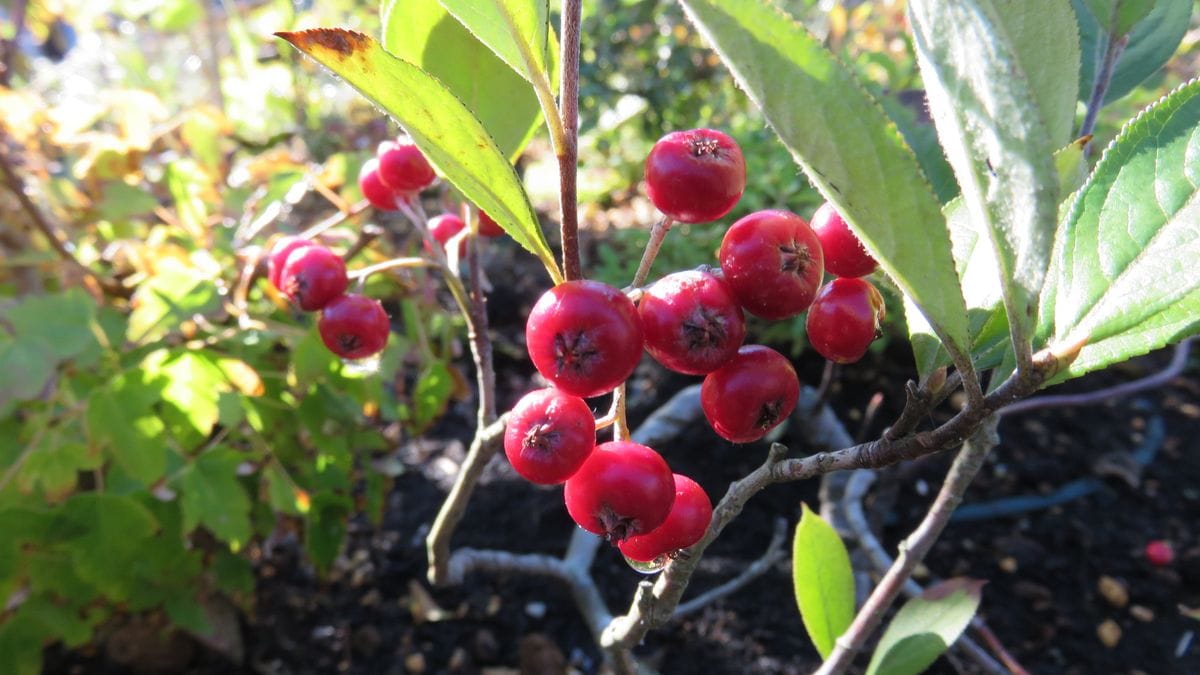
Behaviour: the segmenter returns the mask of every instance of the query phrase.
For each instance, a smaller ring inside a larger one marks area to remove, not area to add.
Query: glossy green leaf
[[[924,671],[951,645],[956,641],[973,617],[981,600],[981,589],[985,582],[961,578],[956,578],[942,582],[926,590],[922,595],[907,602],[895,615],[877,646],[867,670],[867,675],[916,675]]]
[[[853,572],[846,548],[835,530],[805,504],[793,541],[793,579],[795,596],[806,631],[822,657],[827,657],[832,650],[836,640],[850,625],[855,615],[855,597]]]
[[[472,111],[492,136],[501,152],[513,162],[519,156],[542,122],[538,100],[529,84],[437,2],[414,2],[402,0],[384,0],[381,9],[383,23],[382,46],[390,53],[421,68],[438,79]]]
[[[1076,95],[1080,73],[1080,48],[1077,22],[1070,0],[1006,0],[992,3],[1002,26],[1010,41],[1014,55],[1028,81],[1031,93],[1036,103],[1052,147],[1063,147],[1071,138],[1075,127]]]
[[[1085,185],[1079,190],[1056,240],[1057,276],[1047,287],[1045,303],[1054,310],[1042,312],[1042,330],[1060,349],[1086,341],[1078,357],[1058,379],[1073,377],[1159,347],[1200,330],[1200,227],[1200,214],[1200,80],[1193,80],[1172,92],[1127,124],[1105,151]]]
[[[439,0],[440,4],[450,12],[511,68],[531,83],[539,79],[548,81],[552,59],[549,49],[548,28],[549,8],[546,0]]]
[[[826,198],[834,203],[870,252],[902,291],[913,299],[941,339],[954,349],[965,351],[967,340],[966,313],[951,255],[949,237],[939,205],[914,156],[876,101],[863,88],[854,75],[797,22],[764,0],[682,0],[687,15],[718,53],[808,176]]]
[[[391,56],[373,39],[365,35],[341,29],[312,29],[314,30],[277,34],[328,68],[398,120],[433,165],[469,200],[486,212],[522,246],[538,257],[556,282],[561,281],[561,274],[516,172],[477,118],[439,81],[413,64]]]
[[[945,3],[932,0],[914,0],[908,5],[915,46],[930,105],[930,110],[949,161],[958,179],[970,219],[984,226],[997,259],[1005,306],[1014,343],[1030,340],[1034,334],[1036,306],[1049,260],[1057,208],[1057,178],[1052,160],[1053,147],[1039,113],[1038,103],[991,0],[968,3]]]
[[[189,426],[191,441],[208,437],[219,418],[219,401],[222,393],[232,390],[213,357],[204,352],[176,350],[158,350],[148,355],[141,365],[150,378],[162,380],[161,399],[173,406],[168,423],[178,420]]]
[[[199,456],[183,473],[180,484],[184,532],[190,532],[198,526],[203,525],[217,537],[237,550],[247,543],[251,537],[250,512],[251,504],[248,496],[237,477],[238,466],[244,459],[243,454],[229,448],[218,447]]]
[[[1108,103],[1123,97],[1156,72],[1172,57],[1186,34],[1194,0],[1155,0],[1153,8],[1147,16],[1136,24],[1128,35],[1128,43],[1118,60],[1104,100]],[[1079,24],[1080,45],[1082,54],[1078,98],[1083,101],[1089,100],[1094,84],[1096,70],[1107,44],[1107,32],[1084,5],[1082,0],[1072,0]]]

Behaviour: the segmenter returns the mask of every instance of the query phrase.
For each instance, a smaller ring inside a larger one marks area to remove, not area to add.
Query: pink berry
[[[397,211],[396,200],[405,198],[383,183],[379,175],[379,161],[375,158],[371,158],[362,165],[359,176],[359,187],[365,199],[375,208],[382,211]]]
[[[686,374],[702,375],[717,369],[733,357],[742,343],[745,332],[743,314],[727,284],[720,278],[709,272],[696,270],[673,273],[663,278],[646,290],[639,302],[638,309],[643,327],[647,351],[666,368]]]
[[[342,258],[324,246],[312,245],[294,248],[287,257],[279,276],[281,290],[304,311],[314,311],[319,310],[344,293],[348,285],[348,279],[345,265]]]
[[[710,129],[694,129],[669,133],[656,143],[647,157],[645,169],[648,197],[663,214],[676,221],[686,223],[698,223],[714,221],[724,216],[736,205],[744,190],[746,179],[745,163],[740,147],[732,138],[722,132]]]
[[[349,359],[359,359],[381,352],[386,345],[389,334],[389,323],[387,315],[379,301],[358,294],[346,294],[336,299],[325,307],[318,322],[318,331],[326,347],[339,356]]]
[[[479,220],[478,233],[482,236],[493,238],[503,236],[505,232],[487,213],[480,211],[479,216]]]
[[[778,352],[762,345],[748,345],[741,348],[731,361],[706,376],[702,384],[701,395],[702,408],[708,421],[718,435],[734,443],[745,443],[757,440],[783,421],[792,412],[798,400],[800,390],[798,378],[790,362]]]
[[[1159,567],[1169,566],[1173,563],[1175,555],[1173,547],[1170,542],[1163,540],[1153,540],[1146,544],[1144,552],[1146,559],[1153,565]]]
[[[616,288],[595,281],[578,280],[561,283],[543,294],[530,312],[526,327],[527,348],[534,365],[545,378],[567,393],[584,398],[596,396],[611,391],[628,378],[640,359],[643,346],[643,332],[636,308],[626,295]]]
[[[639,562],[648,562],[688,547],[700,540],[707,531],[712,519],[712,507],[710,499],[701,486],[686,476],[677,473],[673,474],[675,489],[675,499],[666,520],[658,527],[646,533],[628,538],[618,543],[618,548],[627,558]]]
[[[823,277],[823,258],[820,243],[815,233],[800,216],[783,210],[765,210],[750,214],[734,223],[725,234],[719,252],[721,268],[738,302],[749,312],[765,319],[777,320],[801,314],[811,304]]]
[[[504,445],[506,456],[519,475],[536,484],[551,485],[564,482],[576,472],[591,453],[595,445],[595,420],[590,409],[582,399],[551,388],[534,391],[524,396],[511,411],[505,432]]]
[[[457,216],[449,213],[445,213],[429,219],[428,226],[432,236],[444,249],[451,239],[465,228],[465,223]],[[458,254],[461,259],[466,253],[466,238],[459,239]]]
[[[814,213],[811,224],[821,243],[825,269],[832,274],[841,277],[861,277],[873,273],[877,267],[877,263],[866,251],[861,242],[850,229],[847,223],[830,203],[826,202]]]
[[[379,163],[379,175],[384,184],[396,192],[410,193],[419,191],[431,185],[435,178],[434,170],[420,150],[411,142],[390,140],[382,142],[378,147],[377,156]]]
[[[881,333],[881,324],[885,317],[885,306],[882,296],[872,284],[860,278],[836,278],[821,288],[810,308],[806,322],[808,341],[816,351],[829,360],[843,364],[857,361],[864,355],[869,346]]]
[[[276,289],[283,291],[281,277],[282,271],[289,255],[296,249],[314,245],[312,241],[298,237],[288,236],[279,240],[272,249],[268,262],[268,278],[270,282]]]
[[[565,484],[564,498],[570,517],[584,529],[603,536],[615,543],[657,528],[667,519],[675,498],[674,478],[665,460],[651,448],[631,441],[619,441],[598,445],[580,468]]]

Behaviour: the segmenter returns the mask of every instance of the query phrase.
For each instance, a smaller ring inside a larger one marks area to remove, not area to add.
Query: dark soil
[[[1181,607],[1200,608],[1200,392],[1193,369],[1167,387],[1109,405],[1032,412],[1003,420],[1002,441],[966,497],[967,505],[1015,495],[1045,495],[1072,481],[1097,475],[1097,460],[1111,467],[1143,442],[1156,417],[1167,432],[1156,457],[1140,476],[1104,475],[1101,489],[1082,499],[1026,514],[951,525],[926,561],[920,581],[958,576],[986,579],[980,615],[1018,661],[1032,673],[1200,673],[1200,621],[1182,615]],[[319,579],[299,555],[300,543],[286,538],[260,557],[254,615],[244,618],[247,663],[240,671],[200,650],[184,672],[325,673],[557,673],[569,667],[585,673],[597,672],[601,658],[565,589],[550,580],[517,576],[473,576],[461,588],[431,589],[425,581],[424,539],[468,439],[473,412],[465,402],[451,411],[429,439],[406,444],[398,452],[407,469],[395,482],[381,528],[356,519],[344,557],[329,578]],[[808,673],[819,663],[794,604],[786,560],[739,593],[651,634],[637,654],[662,673]],[[557,489],[538,489],[518,479],[500,457],[489,469],[454,540],[454,545],[561,554],[572,529]],[[771,487],[756,497],[704,558],[689,594],[714,586],[736,574],[765,551],[777,515],[794,525],[802,501],[817,509],[817,481]],[[841,372],[829,398],[853,434],[863,425],[862,412],[877,391],[887,398],[861,435],[876,436],[898,411],[911,357],[900,340]],[[951,459],[943,454],[887,470],[867,503],[883,526],[882,539],[891,550],[923,515]],[[737,446],[721,441],[702,422],[662,450],[674,470],[696,478],[717,501],[728,484],[762,463],[764,444]],[[530,365],[521,358],[521,318],[539,291],[535,282],[511,284],[502,263],[492,272],[500,294],[492,298],[502,407],[510,404],[529,386]],[[603,548],[592,571],[612,610],[625,608],[641,575],[628,568],[615,550]],[[632,391],[634,424],[692,379],[668,375],[645,359]],[[1061,391],[1085,391],[1134,378],[1164,366],[1170,350],[1066,384]],[[54,652],[47,672],[124,672],[92,657]],[[1170,567],[1153,568],[1141,554],[1147,540],[1171,540],[1178,556]],[[802,381],[815,386],[824,365],[818,356],[806,353],[798,363]],[[1097,588],[1105,574],[1127,589],[1128,602],[1113,604]],[[1107,647],[1097,631],[1108,620],[1120,628],[1119,640]],[[956,672],[943,658],[933,672]]]

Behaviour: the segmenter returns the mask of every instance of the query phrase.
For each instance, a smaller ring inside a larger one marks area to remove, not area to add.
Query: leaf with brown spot
[[[388,53],[371,37],[342,29],[313,29],[299,32],[285,32],[276,34],[339,76],[398,121],[437,170],[469,200],[491,216],[518,243],[540,259],[555,282],[562,280],[560,272],[517,173],[478,119],[458,98],[437,79],[418,67]]]

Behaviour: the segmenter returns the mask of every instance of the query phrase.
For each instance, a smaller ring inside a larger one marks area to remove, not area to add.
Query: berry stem
[[[631,285],[632,288],[638,288],[643,284],[648,276],[653,263],[673,223],[669,217],[665,216],[653,226],[649,239]]]
[[[624,382],[614,390],[611,413],[612,419],[614,441],[627,441],[631,439],[631,435],[626,416],[627,403],[626,390],[626,384]]]
[[[313,239],[326,231],[367,210],[370,206],[369,202],[364,199],[351,206],[348,210],[338,212],[313,225],[300,233],[298,236],[303,239]],[[255,232],[248,233],[247,238],[253,238]]]
[[[578,236],[577,179],[578,146],[578,97],[581,19],[581,0],[564,0],[561,16],[560,101],[562,132],[562,143],[555,146],[560,176],[561,238],[564,275],[568,281],[582,278]]]
[[[401,257],[392,259],[350,272],[348,276],[351,281],[365,282],[366,278],[375,273],[389,269],[398,268],[438,268],[437,263],[420,257]]]

